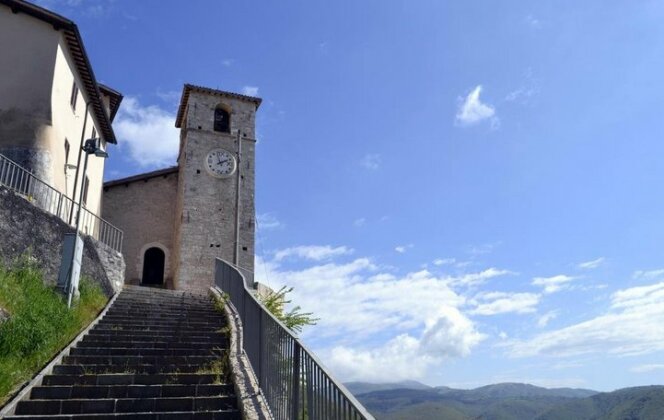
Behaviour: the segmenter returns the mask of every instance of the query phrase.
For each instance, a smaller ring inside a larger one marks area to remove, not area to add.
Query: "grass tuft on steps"
[[[9,320],[0,324],[0,406],[5,403],[18,386],[31,378],[84,328],[94,319],[107,302],[107,298],[99,286],[88,279],[81,278],[80,287],[80,298],[69,311],[65,298],[53,288],[44,284],[42,274],[38,267],[27,257],[22,259],[9,268],[0,265],[0,305],[11,314]]]

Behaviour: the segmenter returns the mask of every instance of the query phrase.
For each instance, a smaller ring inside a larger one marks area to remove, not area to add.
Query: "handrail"
[[[0,153],[0,185],[3,185],[28,199],[34,205],[58,217],[72,226],[76,224],[75,216],[79,204],[74,201],[12,160]],[[119,229],[82,206],[80,228],[82,232],[105,244],[119,252],[122,250],[123,232]],[[71,214],[75,214],[73,220],[69,219]],[[75,212],[70,212],[73,206]]]
[[[373,416],[368,412],[340,382],[336,380],[311,351],[307,349],[293,333],[261,304],[248,287],[242,273],[232,264],[217,257],[215,265],[215,285],[228,295],[231,302],[239,314],[243,328],[243,348],[258,379],[259,384],[275,420],[325,420],[329,419],[356,420],[374,420]]]

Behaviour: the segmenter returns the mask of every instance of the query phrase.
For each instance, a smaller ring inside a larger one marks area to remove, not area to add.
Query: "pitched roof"
[[[184,84],[183,91],[176,119],[175,127],[180,128],[183,120],[186,107],[188,101],[189,93],[193,91],[227,97],[252,102],[256,104],[257,109],[260,105],[263,99],[246,95],[214,89],[188,84]]]
[[[105,85],[98,83],[99,88],[101,93],[102,93],[110,98],[110,107],[109,114],[110,112],[109,118],[112,123],[118,110],[121,102],[124,96],[119,92]]]
[[[177,173],[179,170],[179,166],[170,167],[149,172],[135,175],[119,179],[113,180],[108,181],[103,184],[104,189],[115,186],[122,185],[127,185],[130,183],[142,180],[146,182],[151,178],[155,178],[161,176],[166,176],[173,173]]]
[[[55,30],[62,31],[83,84],[88,97],[91,102],[91,110],[99,126],[102,137],[108,142],[113,143],[117,143],[111,124],[111,118],[106,114],[102,100],[100,90],[84,47],[82,39],[75,23],[68,19],[45,9],[22,0],[0,0],[0,4],[10,7],[13,13],[24,13],[28,15],[52,25]],[[116,105],[119,106],[119,100]]]

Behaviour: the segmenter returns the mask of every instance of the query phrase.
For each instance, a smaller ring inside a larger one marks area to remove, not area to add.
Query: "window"
[[[79,90],[77,86],[75,81],[74,80],[72,87],[71,95],[70,100],[70,106],[71,104],[73,110],[76,110],[76,106]]]
[[[83,183],[83,195],[82,200],[83,206],[87,207],[88,190],[89,186],[89,179],[87,175],[86,176]]]
[[[68,139],[65,138],[65,143],[64,147],[65,151],[65,165],[68,163],[70,150],[70,144],[68,140]]]
[[[230,133],[230,113],[220,105],[218,105],[215,110],[214,117],[214,131],[225,132]]]

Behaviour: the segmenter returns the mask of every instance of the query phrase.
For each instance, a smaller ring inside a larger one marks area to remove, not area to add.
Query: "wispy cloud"
[[[560,274],[562,275],[558,275],[550,277],[535,277],[531,283],[536,286],[540,286],[544,288],[544,293],[551,294],[567,288],[569,287],[569,283],[575,279],[576,277]]]
[[[414,247],[414,244],[409,244],[405,245],[399,245],[394,248],[394,250],[398,253],[402,254],[407,252],[410,249]]]
[[[226,58],[221,61],[222,65],[226,67],[230,67],[234,64],[236,60],[231,58]]]
[[[653,280],[656,279],[664,278],[664,269],[656,269],[654,270],[638,270],[634,272],[632,277],[635,279]]]
[[[175,114],[154,105],[145,106],[141,104],[137,98],[128,95],[123,101],[113,126],[117,134],[120,147],[127,148],[129,157],[141,167],[172,165],[175,164],[179,142],[179,131],[174,127]]]
[[[485,283],[492,278],[513,274],[511,271],[491,267],[482,271],[467,273],[454,277],[450,279],[452,285],[456,286],[469,287],[478,286]]]
[[[289,258],[297,258],[316,261],[328,260],[332,258],[344,255],[348,255],[353,253],[353,249],[345,246],[333,247],[328,245],[322,246],[313,245],[311,246],[298,246],[279,250],[274,253],[274,261],[280,261]]]
[[[456,263],[456,259],[454,258],[447,258],[441,259],[443,258],[438,258],[433,261],[433,264],[437,266],[451,265]]]
[[[630,372],[637,373],[645,373],[654,371],[659,370],[664,370],[664,364],[641,364],[643,365],[638,365],[631,368],[630,367]]]
[[[526,16],[524,20],[527,25],[534,29],[538,29],[542,27],[542,23],[539,19],[534,16],[530,14]]]
[[[380,155],[378,154],[367,154],[361,159],[360,164],[365,168],[371,170],[377,170],[381,166],[382,160]]]
[[[177,90],[169,90],[165,91],[161,89],[157,89],[156,96],[164,102],[171,106],[177,106],[179,102],[181,95],[181,91]]]
[[[96,18],[106,16],[111,10],[114,2],[101,0],[90,0],[86,1],[82,0],[36,0],[35,2],[40,6],[50,10],[54,10],[60,13],[72,13],[81,14],[85,16]]]
[[[361,217],[363,218],[358,218],[353,221],[353,225],[356,227],[361,227],[365,225],[366,223],[366,218],[365,218]]]
[[[550,311],[544,314],[538,318],[537,323],[538,327],[543,328],[547,326],[549,322],[557,317],[558,313],[558,311],[553,310],[555,311]]]
[[[257,96],[259,91],[259,87],[253,86],[245,86],[242,88],[242,92],[244,95],[251,96]]]
[[[592,260],[580,263],[576,266],[580,269],[588,270],[590,269],[594,269],[598,267],[605,261],[605,257],[599,257],[599,258]]]
[[[279,229],[284,227],[280,220],[279,221],[275,214],[267,212],[269,213],[264,213],[256,215],[257,221],[257,228],[261,230],[274,230]]]
[[[612,294],[610,307],[607,312],[588,320],[559,329],[537,335],[529,339],[512,341],[509,345],[510,355],[518,357],[544,355],[562,357],[596,353],[624,356],[646,354],[664,350],[664,281],[659,283],[619,290]]]
[[[522,314],[535,312],[540,299],[540,295],[532,293],[484,292],[483,292],[476,295],[470,302],[470,303],[476,306],[468,313],[478,315],[493,315],[509,313],[513,313]]]
[[[455,119],[457,125],[464,126],[469,126],[474,125],[486,120],[490,121],[492,127],[496,128],[500,124],[494,107],[481,101],[480,96],[482,90],[482,86],[478,85],[464,98],[462,97],[458,98],[459,105],[457,111]]]

